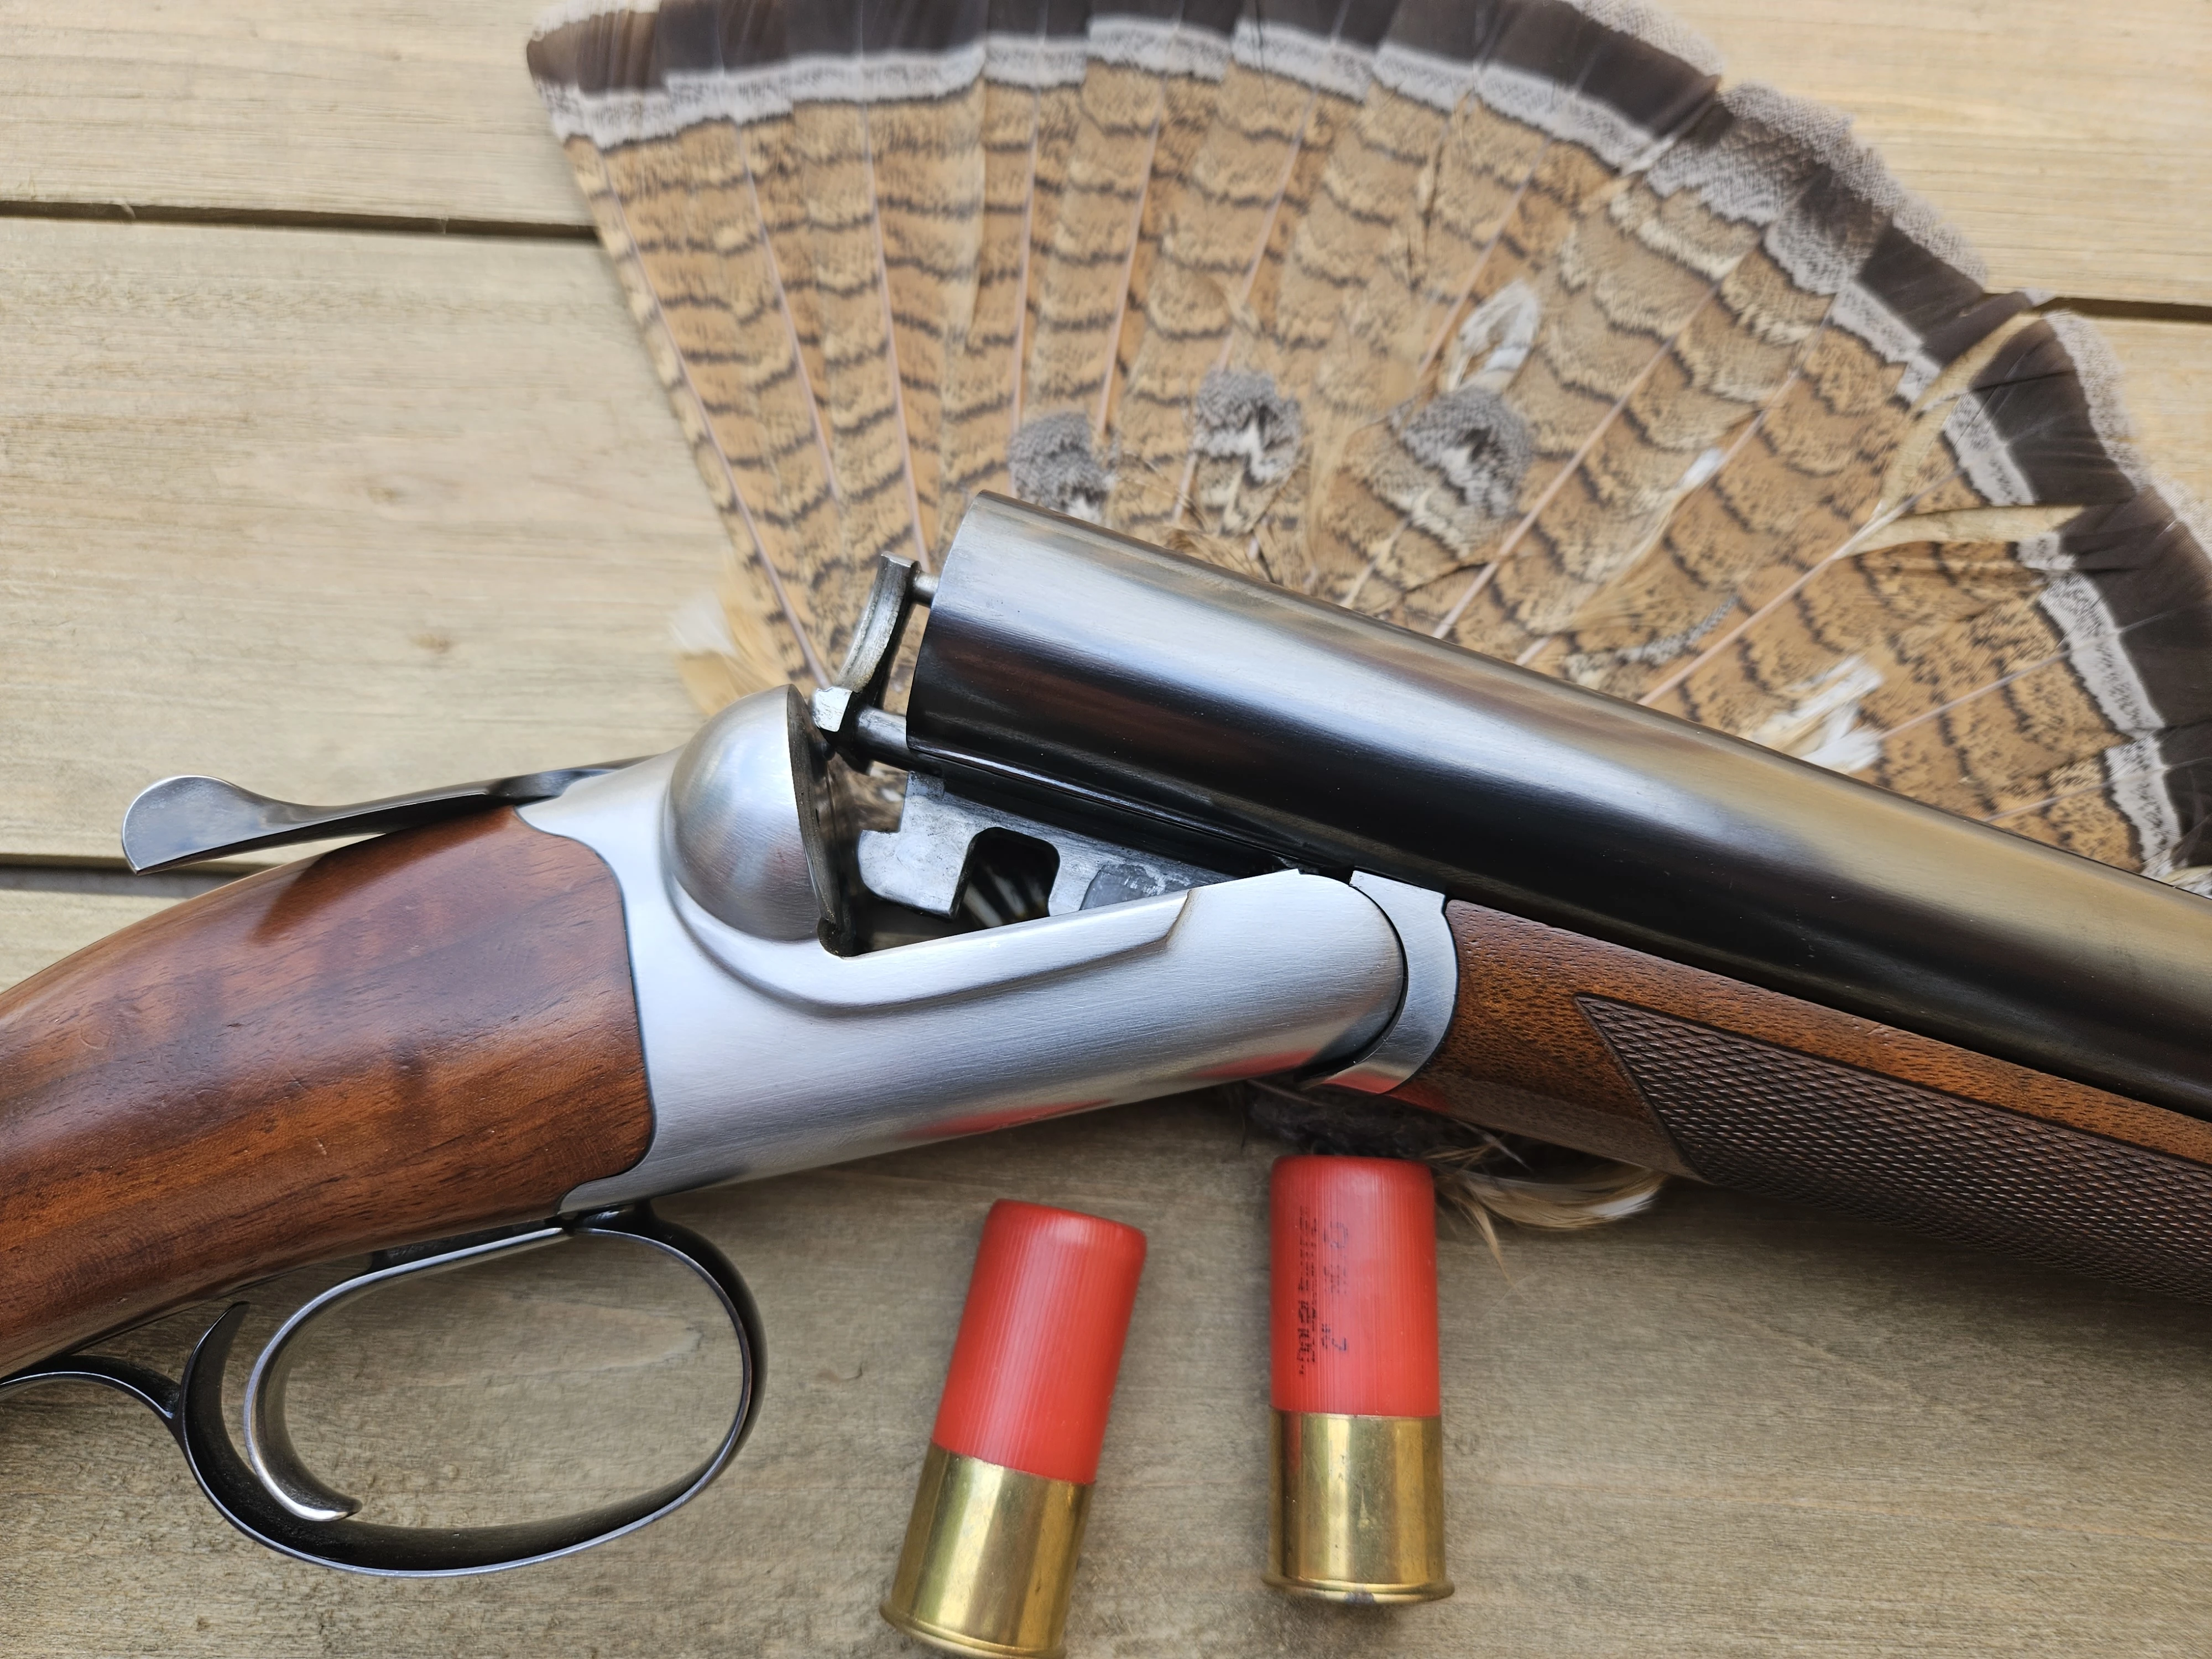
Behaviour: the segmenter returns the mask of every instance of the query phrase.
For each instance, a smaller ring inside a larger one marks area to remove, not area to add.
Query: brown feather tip
[[[1244,1085],[1247,1120],[1255,1130],[1287,1142],[1301,1152],[1419,1160],[1430,1165],[1440,1201],[1477,1227],[1503,1268],[1494,1219],[1541,1231],[1577,1231],[1623,1220],[1649,1209],[1668,1178],[1663,1173],[1629,1164],[1591,1157],[1526,1137],[1497,1133],[1446,1115],[1381,1097],[1332,1089],[1299,1091],[1266,1082]]]

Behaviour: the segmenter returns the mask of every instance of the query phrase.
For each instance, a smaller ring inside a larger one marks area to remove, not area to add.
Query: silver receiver
[[[836,955],[805,921],[842,908],[819,884],[836,877],[820,839],[807,831],[820,759],[793,737],[791,695],[780,690],[751,696],[716,716],[684,750],[577,783],[561,796],[520,809],[532,826],[592,847],[621,884],[654,1124],[653,1142],[636,1166],[568,1194],[569,1212],[836,1162],[913,1144],[1268,1073],[1342,1074],[1354,1087],[1388,1088],[1403,1074],[1437,999],[1433,953],[1402,947],[1401,894],[1386,908],[1348,882],[1287,869],[1231,880],[1189,869],[1204,884],[854,955]],[[1128,851],[1124,863],[1166,873],[1167,861]],[[1408,995],[1408,959],[1424,963],[1423,985]]]

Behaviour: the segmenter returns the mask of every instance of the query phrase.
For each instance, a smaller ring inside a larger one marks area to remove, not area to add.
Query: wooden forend
[[[126,928],[0,995],[0,1372],[218,1291],[312,1261],[548,1215],[576,1184],[618,1172],[642,1156],[652,1127],[618,887],[601,861],[580,844],[532,830],[510,810],[373,841],[239,881]]]
[[[1396,1092],[1401,1097],[1480,1122],[1759,1193],[1819,1203],[1844,1212],[2204,1301],[2212,1296],[2212,1124],[1780,994],[1473,904],[1452,902],[1446,912],[1462,959],[1458,1009],[1439,1052]]]

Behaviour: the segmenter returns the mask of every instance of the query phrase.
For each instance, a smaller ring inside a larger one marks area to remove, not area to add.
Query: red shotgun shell
[[[1001,1200],[987,1218],[933,1436],[933,1443],[948,1451],[1054,1480],[1089,1486],[1094,1479],[1146,1249],[1145,1236],[1136,1229],[1090,1215]]]
[[[993,1206],[985,1226],[901,1559],[881,1611],[894,1626],[945,1650],[998,1659],[1051,1659],[1059,1653],[1076,1559],[1146,1249],[1141,1231],[1096,1217],[1005,1200]]]
[[[1426,1418],[1440,1413],[1436,1238],[1433,1183],[1425,1165],[1405,1161],[1340,1157],[1293,1157],[1277,1162],[1272,1180],[1272,1402],[1278,1411]]]
[[[1435,1197],[1431,1173],[1421,1163],[1340,1157],[1291,1157],[1275,1164],[1271,1183],[1273,1452],[1268,1582],[1296,1593],[1357,1603],[1428,1601],[1452,1592],[1444,1571]]]

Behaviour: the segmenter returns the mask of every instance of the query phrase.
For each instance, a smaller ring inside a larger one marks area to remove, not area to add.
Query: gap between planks
[[[414,0],[183,0],[158,8],[88,10],[63,0],[21,0],[0,18],[0,198],[88,207],[318,214],[448,225],[586,227],[588,220],[526,72],[522,51],[544,0],[459,0],[427,9]],[[1852,113],[1900,180],[1954,218],[1991,260],[1997,287],[2038,286],[2124,301],[2205,303],[2212,180],[2201,159],[2212,141],[2212,103],[2201,96],[2212,59],[2201,0],[2142,0],[2129,8],[2084,9],[2077,0],[1670,0],[1664,9],[1704,33],[1721,52],[1730,81],[1761,80]]]
[[[596,233],[591,225],[550,221],[496,221],[388,214],[179,205],[159,203],[97,202],[0,199],[0,219],[88,221],[131,224],[173,225],[571,242],[595,240]],[[2069,312],[2096,319],[2212,325],[2212,303],[2118,299],[2085,295],[2059,295],[2043,301],[2041,310]]]
[[[593,241],[597,234],[591,225],[561,222],[483,220],[426,216],[220,206],[206,207],[154,203],[53,201],[30,199],[0,199],[0,219],[79,221],[452,237],[473,237],[563,241]]]

